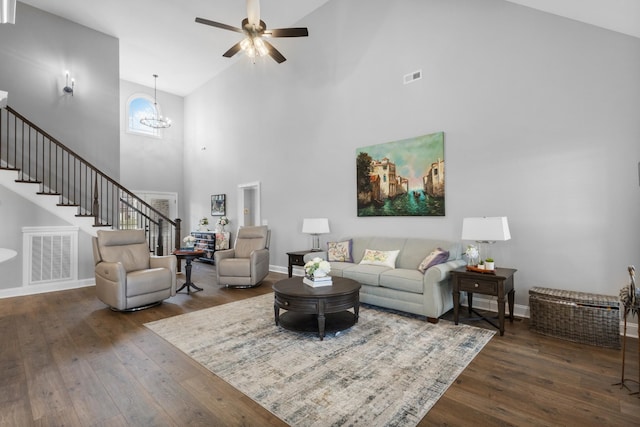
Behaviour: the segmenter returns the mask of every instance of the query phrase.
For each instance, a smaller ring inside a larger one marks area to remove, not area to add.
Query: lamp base
[[[312,242],[312,246],[311,250],[312,252],[316,252],[321,251],[319,240],[319,236],[318,234],[313,234],[315,235],[312,235],[313,238]]]

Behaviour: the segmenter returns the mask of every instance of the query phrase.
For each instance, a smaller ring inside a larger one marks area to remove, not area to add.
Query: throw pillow
[[[352,239],[348,239],[350,240],[339,242],[328,242],[328,251],[327,253],[329,262],[353,262],[352,253]]]
[[[377,265],[382,266],[386,266],[390,268],[395,269],[395,262],[397,257],[399,253],[399,250],[385,251],[366,249],[364,256],[359,264]]]
[[[437,248],[431,252],[421,263],[418,268],[419,271],[424,274],[427,269],[434,265],[442,263],[447,261],[449,257],[449,252],[444,250],[440,248]]]

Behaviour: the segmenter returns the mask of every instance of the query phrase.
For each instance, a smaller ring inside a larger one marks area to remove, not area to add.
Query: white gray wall
[[[626,265],[640,263],[638,162],[640,158],[640,40],[499,0],[331,1],[297,24],[309,27],[310,37],[272,41],[289,60],[279,66],[269,59],[253,64],[245,58],[185,99],[185,187],[187,223],[193,226],[208,209],[210,194],[226,193],[228,214],[234,228],[237,224],[237,185],[258,180],[262,183],[262,214],[272,229],[271,264],[286,266],[286,251],[309,248],[310,238],[300,232],[303,217],[329,217],[332,233],[320,241],[353,235],[422,236],[459,240],[463,217],[507,215],[514,239],[494,245],[493,253],[499,265],[516,268],[516,303],[528,306],[528,289],[536,285],[616,295],[628,280]],[[445,131],[446,189],[446,217],[357,217],[355,197],[355,148],[439,131]],[[422,68],[423,80],[403,86],[402,75]]]
[[[8,105],[34,122],[54,137],[102,170],[117,178],[119,174],[119,45],[117,39],[18,2],[16,25],[0,24],[0,90],[9,91]],[[20,286],[22,281],[21,226],[36,226],[64,225],[61,221],[2,187],[0,191],[0,246],[18,250],[20,256],[0,265],[0,289]],[[79,279],[93,277],[93,264],[88,235],[80,233]],[[65,81],[64,72],[67,68],[76,79],[75,96],[62,95]]]
[[[130,190],[137,190],[182,193],[183,189],[183,135],[184,131],[183,104],[183,97],[160,91],[157,92],[157,101],[163,115],[172,119],[172,126],[162,131],[164,137],[158,138],[129,133],[126,131],[127,103],[130,97],[135,94],[145,94],[153,98],[154,94],[154,87],[147,87],[130,82],[122,80],[120,85],[120,183]],[[183,215],[181,208],[182,204],[179,198],[179,218]],[[150,82],[154,81],[150,73]]]

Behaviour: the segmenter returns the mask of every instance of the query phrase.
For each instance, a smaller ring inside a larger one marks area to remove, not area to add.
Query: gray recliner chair
[[[96,293],[99,299],[116,311],[134,311],[160,304],[164,300],[176,294],[176,276],[177,260],[174,255],[164,256],[151,256],[144,230],[99,230],[93,240],[93,250],[95,265]]]
[[[269,273],[269,252],[270,230],[265,226],[248,226],[239,228],[234,249],[215,251],[214,256],[218,284],[230,287],[245,288],[258,286]]]

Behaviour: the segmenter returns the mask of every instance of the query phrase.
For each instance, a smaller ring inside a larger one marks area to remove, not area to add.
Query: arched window
[[[134,94],[129,99],[127,105],[127,131],[136,134],[161,138],[163,136],[158,129],[143,125],[140,121],[143,117],[152,116],[156,116],[156,108],[158,108],[157,115],[161,115],[160,109],[158,105],[154,105],[154,99],[144,94]]]

